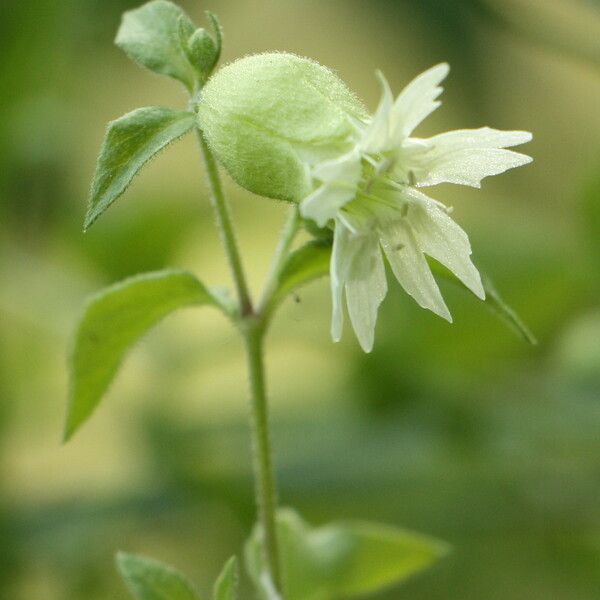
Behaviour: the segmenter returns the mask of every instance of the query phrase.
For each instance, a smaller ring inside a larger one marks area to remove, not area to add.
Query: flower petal
[[[346,287],[346,297],[349,315],[355,332],[361,346],[365,352],[369,352],[373,349],[374,338],[378,309],[387,292],[387,284],[384,265],[378,238],[373,235],[364,235],[354,241],[360,246],[359,250],[355,253]]]
[[[451,219],[451,217],[430,198],[414,189],[407,189],[407,195],[418,201],[410,204],[407,215],[407,219],[416,237],[418,244],[422,251],[435,259],[446,267],[469,289],[481,299],[485,300],[485,294],[479,273],[471,261],[471,246],[467,235],[461,227]]]
[[[314,220],[320,227],[324,227],[329,220],[335,217],[337,211],[354,198],[362,172],[361,160],[358,151],[353,151],[337,159],[321,163],[313,171],[313,176],[324,183],[301,202],[300,209],[302,216]]]
[[[332,312],[331,335],[334,342],[338,342],[341,338],[343,327],[343,297],[344,289],[352,264],[354,253],[357,248],[352,243],[352,235],[348,229],[340,222],[336,221],[332,254],[330,265],[330,280],[332,299]]]
[[[393,96],[389,85],[385,77],[381,71],[377,71],[376,74],[382,88],[382,96],[378,108],[364,134],[361,144],[361,148],[364,152],[371,153],[378,153],[384,151],[389,142],[390,136],[390,114],[393,104]]]
[[[395,277],[408,294],[422,307],[430,310],[452,323],[451,316],[425,258],[409,226],[403,221],[398,221],[381,232],[382,236],[381,242]]]
[[[449,150],[453,149],[476,148],[505,148],[522,144],[531,141],[533,135],[529,132],[523,131],[504,131],[486,127],[482,127],[477,129],[467,129],[451,131],[434,136],[424,141],[431,142],[436,148]]]
[[[314,178],[324,183],[341,182],[346,182],[351,185],[356,185],[360,179],[362,171],[361,162],[361,155],[357,148],[354,149],[334,159],[321,162],[313,168],[312,173]]]
[[[442,103],[436,100],[443,90],[439,85],[449,72],[449,65],[444,62],[431,68],[418,76],[405,87],[395,102],[392,111],[392,134],[396,142],[400,143],[404,137],[409,136],[418,125]]]
[[[344,187],[340,187],[333,184],[324,184],[304,199],[300,205],[300,210],[303,217],[311,219],[316,222],[319,227],[324,227],[330,219],[334,217],[338,210],[353,198],[355,192]]]
[[[419,186],[427,186],[445,182],[480,187],[481,181],[484,177],[499,174],[509,169],[529,163],[532,159],[525,155],[508,150],[504,148],[525,143],[532,139],[532,134],[524,131],[503,131],[485,127],[479,129],[451,131],[423,140],[428,149],[412,148],[410,160],[415,165],[413,170]]]
[[[453,151],[436,156],[430,160],[425,168],[417,168],[413,170],[418,186],[430,186],[446,182],[480,188],[482,179],[489,176],[500,174],[506,171],[532,162],[532,158],[523,154],[508,150],[492,148],[466,148],[459,150]]]

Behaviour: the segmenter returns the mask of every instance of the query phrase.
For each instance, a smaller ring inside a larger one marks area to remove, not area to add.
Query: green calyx
[[[355,131],[355,121],[365,121],[367,113],[359,100],[333,72],[312,60],[287,53],[266,53],[243,58],[223,68],[210,78],[201,92],[197,106],[198,122],[212,150],[236,182],[253,193],[272,198],[296,202],[310,193],[312,186],[309,170],[310,165],[351,148]]]

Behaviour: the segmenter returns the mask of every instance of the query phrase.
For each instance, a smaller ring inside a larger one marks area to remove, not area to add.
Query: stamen
[[[387,178],[383,178],[383,182],[387,184],[390,188],[398,191],[405,192],[408,184],[408,182],[397,182],[393,180],[386,177]]]
[[[373,157],[367,154],[365,154],[361,157],[365,160],[375,168],[376,170],[379,169],[380,163],[376,161]]]
[[[364,192],[369,193],[371,189],[378,179],[382,178],[393,169],[396,161],[396,157],[388,157],[378,162],[372,157],[364,153],[363,157],[375,168],[375,172],[366,182],[364,186]]]

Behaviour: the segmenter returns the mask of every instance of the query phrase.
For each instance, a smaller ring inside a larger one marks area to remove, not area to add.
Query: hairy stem
[[[266,319],[255,313],[248,289],[231,219],[222,188],[215,159],[201,131],[198,128],[197,133],[209,180],[211,192],[211,199],[236,288],[239,301],[239,316],[237,320],[244,337],[250,383],[251,399],[251,421],[254,474],[258,515],[263,537],[264,559],[273,585],[280,595],[282,591],[275,517],[277,500],[270,439],[263,355],[263,344],[266,328]],[[285,241],[285,237],[293,236],[297,228],[297,222],[289,234],[285,236],[278,248],[278,256],[286,255],[292,240]],[[274,272],[275,283],[279,268],[275,267],[282,258],[275,261]],[[298,217],[293,217],[294,224]]]
[[[214,157],[200,129],[196,128],[197,134],[202,153],[211,191],[211,200],[221,235],[236,288],[240,306],[240,316],[250,315],[253,311],[251,300],[232,223],[228,207],[224,196],[216,162]]]
[[[264,370],[263,347],[265,328],[264,324],[260,318],[256,319],[248,318],[244,334],[247,361],[250,379],[252,417],[253,461],[255,477],[256,500],[258,506],[259,518],[263,539],[264,559],[274,587],[281,595],[282,589],[275,515],[277,504],[277,496],[272,457]]]

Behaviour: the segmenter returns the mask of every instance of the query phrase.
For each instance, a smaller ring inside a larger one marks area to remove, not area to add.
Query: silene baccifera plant
[[[165,0],[154,0],[124,15],[115,42],[139,65],[182,82],[190,96],[186,110],[152,107],[140,108],[110,123],[97,165],[85,225],[86,230],[125,191],[138,171],[159,151],[189,132],[197,136],[210,188],[210,197],[235,285],[235,297],[209,288],[188,271],[168,270],[137,275],[103,290],[88,301],[76,332],[70,366],[70,395],[65,434],[68,440],[95,410],[129,348],[164,317],[181,307],[207,305],[221,311],[237,328],[245,345],[251,390],[251,425],[258,522],[245,547],[243,563],[259,598],[270,600],[339,600],[376,592],[428,567],[446,552],[446,544],[423,535],[367,522],[340,522],[313,529],[290,509],[278,509],[271,450],[262,346],[270,323],[281,301],[308,282],[329,274],[333,308],[331,335],[336,342],[342,336],[344,296],[353,329],[364,351],[372,350],[378,308],[387,293],[386,259],[397,282],[419,305],[450,321],[451,317],[433,274],[463,286],[487,303],[531,341],[529,332],[472,262],[468,236],[450,216],[451,210],[422,190],[443,182],[479,187],[482,179],[530,162],[530,157],[505,149],[531,140],[530,133],[487,128],[451,131],[428,138],[414,137],[416,127],[439,106],[440,85],[450,68],[442,63],[417,76],[395,99],[382,73],[377,74],[383,95],[374,116],[332,71],[309,59],[282,52],[247,56],[214,72],[221,54],[222,28],[216,16],[206,13],[211,31],[196,27],[179,6]],[[243,189],[288,203],[290,210],[262,296],[255,302],[249,291],[231,217],[218,173],[218,162]],[[133,596],[139,600],[198,600],[193,585],[179,572],[152,559],[120,552],[117,563]],[[214,587],[214,598],[221,600],[237,598],[238,563],[235,557],[226,564]],[[301,228],[313,239],[299,247],[294,243]]]

